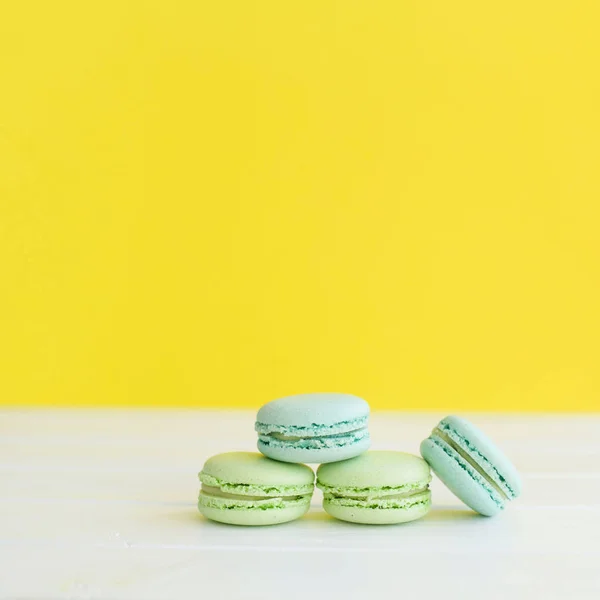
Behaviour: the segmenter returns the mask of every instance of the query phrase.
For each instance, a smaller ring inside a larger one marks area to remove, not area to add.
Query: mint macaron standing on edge
[[[323,491],[323,507],[326,512],[337,519],[361,524],[392,524],[408,522],[421,518],[429,511],[431,504],[431,494],[429,487],[431,477],[429,465],[421,458],[407,453],[392,451],[369,451],[353,459],[322,465],[317,469],[317,487]]]
[[[216,455],[207,460],[198,476],[202,485],[198,500],[198,511],[207,518],[219,522],[236,525],[270,525],[288,522],[300,518],[309,510],[314,487],[314,473],[311,468],[303,464],[287,464],[272,460],[256,452],[230,452]]]
[[[476,512],[486,516],[494,516],[503,510],[508,502],[518,497],[522,489],[521,479],[513,464],[485,433],[465,419],[454,416],[448,416],[437,425],[430,436],[421,443],[421,454],[444,484],[462,501]]]
[[[269,402],[261,407],[257,414],[255,428],[258,434],[258,450],[266,456],[279,461],[294,463],[326,463],[340,461],[355,457],[366,451],[371,446],[368,428],[369,406],[366,401],[353,395],[337,393],[312,393],[286,397]]]

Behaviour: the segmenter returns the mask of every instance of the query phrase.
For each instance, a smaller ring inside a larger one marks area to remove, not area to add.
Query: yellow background
[[[596,1],[406,1],[105,1],[3,2],[0,32],[0,402],[7,404],[253,406],[278,396],[305,391],[349,391],[367,398],[375,408],[427,409],[600,410],[600,4]]]

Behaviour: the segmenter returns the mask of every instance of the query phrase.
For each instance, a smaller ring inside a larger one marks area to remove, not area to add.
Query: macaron
[[[492,516],[503,510],[509,501],[519,497],[522,488],[521,479],[516,469],[510,461],[485,433],[465,419],[454,416],[448,416],[437,425],[430,436],[420,444],[421,454],[444,484],[463,502],[475,511],[486,516]]]
[[[206,518],[224,523],[238,525],[273,525],[298,519],[308,511],[314,489],[314,473],[310,467],[302,464],[287,464],[269,459],[259,453],[243,452],[231,452],[216,455],[208,459],[199,475],[201,486],[198,503],[198,509]]]
[[[313,393],[286,397],[269,402],[260,408],[257,415],[255,426],[258,436],[258,450],[273,459],[285,462],[325,463],[344,460],[360,455],[370,447],[370,440],[368,428],[369,406],[365,400],[352,395],[336,393]]]
[[[370,451],[352,459],[319,466],[317,473],[317,487],[323,491],[323,508],[331,516],[344,521],[366,524],[392,524],[408,522],[421,518],[429,511],[431,504],[431,494],[429,487],[431,476],[429,467],[425,461],[419,457],[407,453],[392,451]]]

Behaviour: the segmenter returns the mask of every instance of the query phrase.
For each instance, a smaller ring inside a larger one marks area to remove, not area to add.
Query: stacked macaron
[[[299,462],[320,463],[327,463],[340,461],[355,457],[370,449],[370,440],[368,428],[369,406],[367,402],[353,395],[314,393],[287,397],[267,403],[258,411],[255,429],[258,434],[258,448],[264,455],[276,460],[293,463]]]
[[[260,453],[233,452],[216,455],[207,460],[199,476],[201,487],[198,504],[199,511],[207,518],[224,523],[240,525],[265,525],[282,523],[300,518],[308,511],[314,489],[314,471],[303,463],[319,463],[316,486],[323,491],[323,507],[332,517],[349,522],[368,524],[388,524],[408,522],[423,517],[431,508],[430,467],[454,494],[475,511],[487,516],[495,515],[520,494],[521,486],[519,475],[511,463],[484,433],[466,420],[455,417],[444,418],[421,445],[421,457],[395,451],[369,451],[370,439],[368,427],[369,404],[360,398],[345,394],[320,393],[291,396],[267,403],[258,412],[255,425]]]

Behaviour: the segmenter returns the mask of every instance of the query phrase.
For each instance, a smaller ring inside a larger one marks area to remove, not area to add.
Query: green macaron
[[[340,520],[366,524],[391,524],[407,522],[420,518],[429,511],[431,503],[431,494],[429,488],[431,476],[429,467],[425,461],[419,457],[407,453],[392,451],[369,451],[357,457],[344,461],[321,465],[317,472],[317,485],[324,493],[323,507],[327,513]]]
[[[279,462],[268,458],[259,453],[241,452],[230,452],[213,456],[207,460],[199,476],[201,487],[198,503],[198,509],[206,518],[224,523],[238,525],[269,525],[282,523],[294,520],[302,516],[308,511],[314,488],[314,473],[311,468],[303,464],[294,464]]]

